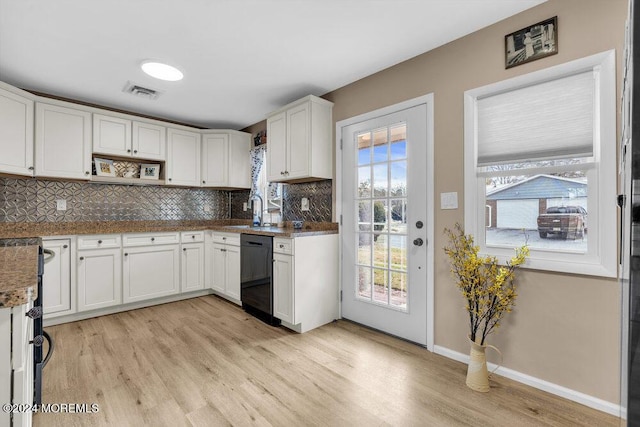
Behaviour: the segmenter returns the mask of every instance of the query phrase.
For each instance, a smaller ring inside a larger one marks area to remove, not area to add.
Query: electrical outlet
[[[301,211],[309,211],[309,199],[305,197],[304,196],[301,200]]]
[[[59,211],[66,211],[67,209],[67,204],[65,199],[60,199],[56,200],[56,209]]]
[[[211,208],[210,205],[204,205],[204,211],[205,213],[209,213],[211,212]]]
[[[248,210],[248,206],[247,202],[243,202],[243,211],[247,212],[246,211]]]

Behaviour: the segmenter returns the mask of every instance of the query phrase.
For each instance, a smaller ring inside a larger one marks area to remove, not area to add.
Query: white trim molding
[[[618,417],[624,416],[619,404],[612,403],[584,393],[556,384],[504,367],[500,367],[496,370],[495,374],[511,379],[518,382],[589,407],[609,414]],[[433,352],[448,358],[467,364],[469,363],[469,355],[463,354],[445,347],[435,345]],[[489,371],[495,369],[497,365],[490,363],[486,363]]]

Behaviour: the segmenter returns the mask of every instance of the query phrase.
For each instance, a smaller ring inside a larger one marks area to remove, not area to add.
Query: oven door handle
[[[43,249],[43,253],[46,255],[50,255],[45,257],[44,258],[44,262],[45,264],[49,262],[55,257],[55,253],[53,250],[49,249]]]
[[[54,349],[54,341],[46,331],[43,331],[42,333],[48,343],[48,349],[46,357],[43,359],[42,364],[42,368],[44,368],[50,359],[53,353]]]

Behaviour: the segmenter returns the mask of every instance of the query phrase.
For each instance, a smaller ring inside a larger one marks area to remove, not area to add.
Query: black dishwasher
[[[243,309],[268,324],[276,326],[280,324],[280,320],[273,316],[273,285],[272,281],[273,259],[273,241],[271,236],[241,234],[241,299]]]

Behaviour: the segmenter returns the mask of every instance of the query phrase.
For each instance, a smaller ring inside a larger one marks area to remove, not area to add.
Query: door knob
[[[422,238],[416,238],[413,242],[414,245],[417,246],[421,246],[425,243],[424,242]]]

